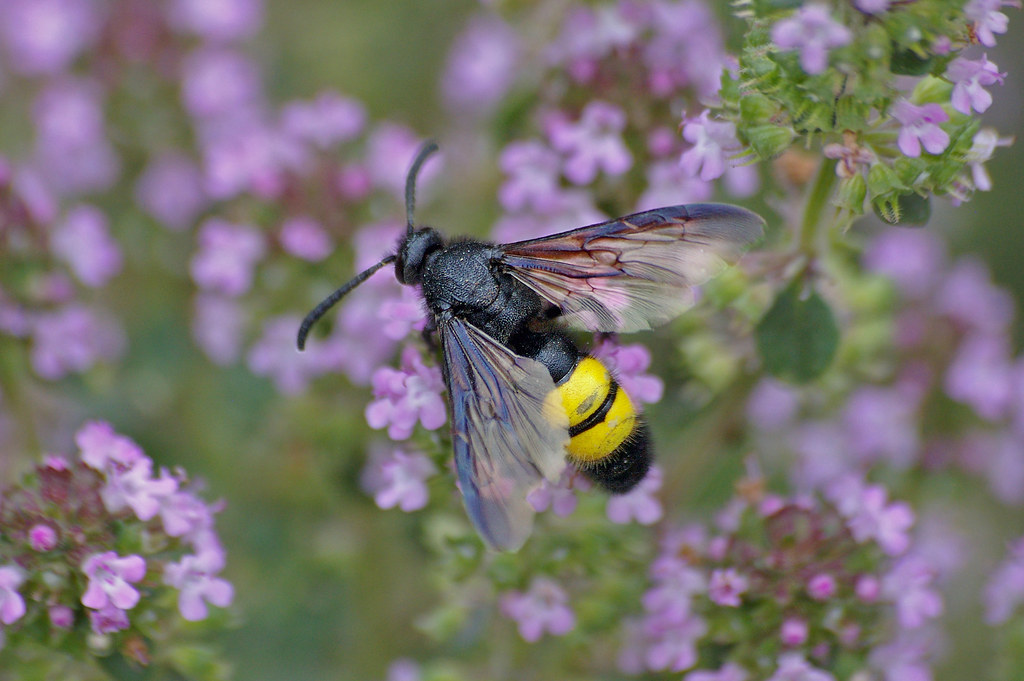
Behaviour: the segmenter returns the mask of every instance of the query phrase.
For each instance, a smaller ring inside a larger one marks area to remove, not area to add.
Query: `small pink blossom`
[[[198,235],[199,251],[193,256],[190,266],[192,277],[201,288],[231,296],[238,296],[248,291],[252,283],[254,266],[264,257],[265,247],[263,236],[253,226],[234,224],[218,218],[212,218],[203,224]]]
[[[51,625],[58,629],[70,629],[74,623],[74,611],[69,607],[65,605],[51,605],[48,609],[48,615]]]
[[[121,271],[122,259],[119,245],[110,235],[106,216],[98,209],[89,205],[79,205],[69,211],[63,222],[56,227],[52,236],[51,245],[54,254],[67,263],[74,275],[84,284],[91,287],[100,287]]]
[[[79,448],[82,461],[95,470],[102,471],[117,468],[126,469],[145,457],[140,447],[128,437],[116,433],[110,424],[105,422],[91,421],[84,424],[75,434],[75,441]]]
[[[992,95],[983,88],[995,84],[1002,84],[1006,74],[999,72],[996,65],[987,59],[987,54],[978,60],[969,60],[963,57],[958,57],[949,64],[945,75],[954,85],[952,96],[952,105],[954,109],[968,116],[972,110],[982,113],[989,108],[993,100]]]
[[[550,508],[557,517],[566,517],[574,511],[577,505],[576,491],[584,491],[591,488],[591,483],[571,467],[566,467],[557,483],[552,483],[545,479],[527,495],[527,500],[537,513],[542,512]]]
[[[423,454],[417,452],[407,453],[397,448],[388,455],[378,458],[369,464],[376,469],[364,479],[371,483],[370,490],[379,508],[386,509],[398,506],[402,511],[409,512],[421,509],[426,506],[429,496],[426,480],[438,472],[433,462]]]
[[[683,681],[748,681],[750,675],[742,667],[737,664],[729,661],[716,671],[698,670],[689,672],[683,677]]]
[[[892,115],[901,125],[898,137],[898,146],[906,156],[915,158],[920,156],[922,144],[928,153],[938,154],[945,150],[949,143],[949,135],[938,125],[949,120],[949,116],[941,105],[933,103],[917,106],[902,98],[892,107]]]
[[[994,34],[1007,32],[1008,20],[1007,15],[999,10],[1004,6],[1021,7],[1020,0],[970,0],[964,7],[964,15],[974,23],[974,32],[980,43],[988,47],[995,47],[996,39]]]
[[[666,626],[657,621],[647,622],[651,639],[646,655],[647,668],[653,671],[668,670],[672,672],[681,672],[693,666],[698,661],[696,642],[708,632],[706,620],[692,613],[682,621]]]
[[[783,621],[780,631],[780,639],[785,646],[790,647],[796,647],[804,644],[808,639],[809,628],[806,620],[796,617],[790,617]]]
[[[712,571],[708,588],[708,595],[711,601],[719,605],[729,607],[739,607],[741,603],[741,596],[749,587],[749,580],[741,573],[734,568],[718,569]]]
[[[41,552],[46,552],[51,550],[57,546],[58,538],[56,530],[48,524],[42,523],[37,523],[29,529],[28,534],[29,544],[34,551]]]
[[[830,673],[814,667],[799,653],[794,652],[781,654],[778,659],[778,666],[775,672],[767,681],[835,681],[835,677]]]
[[[895,603],[899,624],[906,629],[914,629],[939,616],[943,610],[943,599],[932,587],[935,577],[935,570],[926,562],[918,556],[907,556],[899,561],[882,581],[882,595]]]
[[[147,521],[154,517],[160,509],[163,500],[177,490],[178,482],[163,470],[159,478],[152,477],[152,461],[146,457],[134,462],[126,468],[118,468],[107,471],[107,482],[101,490],[101,496],[108,511],[115,513],[129,507],[140,520]]]
[[[519,632],[523,639],[531,643],[537,641],[546,632],[552,635],[559,636],[566,634],[575,627],[575,617],[568,605],[568,595],[555,581],[545,577],[535,577],[527,592],[511,591],[501,597],[501,610],[504,615],[517,622]]]
[[[287,219],[281,226],[279,237],[282,247],[290,254],[308,261],[314,262],[322,260],[331,253],[333,245],[327,233],[316,220],[303,216],[296,216]]]
[[[281,118],[281,125],[286,134],[297,139],[311,144],[318,149],[325,150],[339,143],[353,139],[362,132],[365,127],[367,116],[364,106],[359,101],[328,91],[319,94],[315,99],[308,101],[294,101],[284,107]]]
[[[562,169],[566,177],[576,185],[586,185],[593,181],[601,170],[610,175],[619,175],[627,171],[633,164],[632,154],[623,142],[621,134],[626,125],[626,116],[624,111],[616,105],[596,100],[586,105],[578,121],[573,124],[561,117],[554,117],[549,121],[548,134],[553,148],[567,155]]]
[[[813,599],[821,601],[827,600],[836,594],[837,586],[835,579],[832,575],[825,573],[818,573],[810,578],[807,583],[807,589],[808,593]]]
[[[24,600],[17,590],[25,580],[25,574],[23,570],[15,565],[0,566],[0,623],[8,625],[13,623],[22,617],[27,612]]]
[[[207,602],[220,607],[227,607],[233,599],[233,588],[230,583],[216,575],[224,566],[223,551],[207,550],[195,555],[185,555],[180,562],[168,564],[165,569],[164,582],[170,586],[179,589],[179,610],[183,618],[189,621],[196,621],[205,619],[208,613]]]
[[[120,610],[131,609],[137,604],[140,596],[137,590],[129,584],[141,581],[146,571],[146,562],[141,556],[135,555],[120,557],[112,550],[103,553],[93,554],[84,561],[81,569],[89,580],[87,588],[81,599],[82,605],[95,610],[101,610],[110,605]]]
[[[130,623],[127,613],[123,610],[111,604],[107,604],[101,608],[88,611],[91,625],[93,632],[100,635],[120,631],[127,629]]]
[[[832,18],[830,8],[825,5],[810,3],[803,6],[791,17],[781,20],[774,25],[771,32],[772,40],[782,50],[799,50],[801,66],[809,74],[813,75],[823,73],[828,65],[828,53],[830,49],[848,44],[852,39],[852,32],[843,25]]]
[[[558,183],[560,160],[558,154],[539,140],[513,141],[503,149],[499,158],[499,164],[507,178],[499,189],[498,196],[503,207],[510,211],[519,211],[529,208],[535,212],[543,215],[554,209],[558,203],[559,193]]]
[[[680,166],[688,176],[697,177],[705,183],[720,177],[726,172],[728,156],[740,150],[740,144],[736,134],[735,124],[727,121],[717,121],[710,119],[710,110],[704,110],[699,117],[684,119],[683,126],[683,138],[693,146],[681,155]]]
[[[655,375],[646,373],[651,361],[650,351],[641,343],[622,345],[606,340],[594,348],[590,353],[603,362],[629,396],[637,402],[648,403],[656,403],[661,399],[664,388],[663,381]]]
[[[366,407],[365,416],[368,424],[375,429],[388,428],[388,435],[394,440],[404,440],[411,436],[417,421],[429,430],[437,430],[447,421],[445,404],[441,394],[444,388],[440,370],[424,363],[418,350],[410,344],[402,352],[402,368],[397,370],[390,367],[381,367],[373,373],[374,400]]]
[[[645,477],[631,490],[625,494],[613,495],[607,500],[606,513],[608,519],[617,524],[624,524],[634,521],[642,525],[650,525],[655,523],[663,517],[663,510],[662,505],[656,494],[660,490],[663,476],[660,467],[652,466]]]

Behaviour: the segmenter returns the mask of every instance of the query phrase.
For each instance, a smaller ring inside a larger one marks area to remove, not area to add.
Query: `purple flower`
[[[635,209],[639,212],[664,206],[705,201],[711,198],[713,186],[697,177],[687,174],[675,159],[651,162],[647,168],[647,187],[638,200]]]
[[[1002,84],[1006,74],[999,73],[996,65],[987,60],[987,54],[978,60],[969,60],[963,57],[955,58],[948,66],[945,75],[954,85],[952,96],[952,105],[954,109],[966,115],[970,114],[972,109],[980,113],[986,111],[992,103],[992,96],[984,87],[995,84]]]
[[[946,253],[942,241],[933,234],[924,230],[884,230],[872,241],[864,257],[864,266],[869,270],[880,273],[892,279],[902,294],[912,299],[922,299],[932,292],[946,267]]]
[[[645,477],[631,490],[624,494],[610,496],[607,502],[606,513],[608,519],[617,524],[624,524],[634,521],[642,525],[650,525],[655,523],[663,517],[663,507],[655,494],[660,490],[663,478],[661,468],[655,465],[651,467]]]
[[[878,670],[886,681],[932,681],[933,675],[927,664],[927,659],[939,653],[939,646],[933,633],[922,630],[915,630],[909,633],[905,630],[900,630],[894,639],[873,649],[869,657],[872,666]]]
[[[389,665],[386,677],[386,681],[422,681],[423,676],[419,665],[409,659],[401,658],[394,661]]]
[[[542,512],[550,508],[557,517],[566,517],[574,511],[577,505],[576,490],[585,491],[591,487],[590,482],[571,467],[567,467],[563,472],[557,483],[552,483],[546,479],[542,480],[539,486],[530,491],[527,496],[527,500],[537,513]]]
[[[70,373],[84,372],[100,360],[114,358],[122,352],[124,341],[123,334],[115,322],[105,315],[98,314],[78,304],[72,304],[56,311],[37,315],[32,323],[33,343],[31,358],[33,368],[38,375],[48,380],[56,380]]]
[[[689,672],[684,676],[682,681],[747,681],[749,678],[748,672],[734,662],[728,662],[716,671],[698,670]]]
[[[353,139],[363,131],[367,116],[365,108],[359,101],[328,91],[320,93],[315,100],[291,102],[284,107],[281,117],[281,127],[287,135],[309,143],[318,149],[325,150],[339,143]]]
[[[242,334],[246,321],[244,313],[237,300],[219,295],[201,293],[195,298],[192,327],[192,335],[198,345],[212,361],[220,365],[229,365],[238,358],[242,340]]]
[[[425,481],[437,472],[437,468],[429,458],[419,452],[407,453],[399,449],[394,449],[388,455],[375,457],[370,463],[372,470],[363,475],[369,491],[373,494],[375,502],[380,509],[388,509],[397,506],[403,511],[410,512],[424,508],[430,496]]]
[[[650,23],[654,32],[649,39],[640,42],[644,62],[649,71],[648,86],[656,96],[671,95],[674,89],[691,86],[702,100],[716,96],[721,85],[721,76],[726,57],[719,21],[709,6],[702,2],[652,2]]]
[[[694,146],[683,153],[680,160],[680,166],[687,175],[700,178],[703,182],[709,182],[722,176],[726,172],[728,154],[741,149],[736,134],[735,124],[731,122],[722,122],[710,120],[710,110],[705,110],[696,118],[684,119],[683,130],[683,138]]]
[[[327,351],[319,343],[310,343],[304,352],[299,352],[295,347],[295,337],[300,321],[296,315],[283,315],[268,319],[264,324],[260,338],[252,345],[246,359],[250,371],[257,375],[268,376],[273,382],[278,391],[285,395],[297,395],[304,392],[310,380],[330,368],[332,363]]]
[[[982,191],[989,191],[992,187],[992,181],[983,164],[991,159],[997,147],[1004,147],[1012,145],[1013,137],[1000,137],[994,128],[983,128],[977,132],[972,141],[972,146],[964,156],[971,171],[971,180],[975,189]]]
[[[208,613],[207,603],[226,608],[233,600],[233,588],[230,583],[216,575],[224,566],[224,552],[218,548],[203,550],[197,555],[186,555],[178,562],[168,564],[165,569],[164,583],[179,590],[178,606],[183,619],[190,621],[204,620]]]
[[[1001,431],[994,433],[989,432],[974,434],[966,438],[963,455],[965,466],[970,470],[976,470],[985,476],[995,497],[1003,503],[1017,505],[1024,502],[1024,441],[1018,433]]]
[[[693,666],[697,661],[696,641],[706,634],[708,630],[707,623],[697,615],[691,614],[682,621],[666,626],[656,620],[648,623],[651,640],[646,655],[646,662],[649,669],[653,671],[668,670],[674,672],[680,672]]]
[[[80,458],[88,466],[98,471],[105,472],[109,470],[128,468],[146,457],[137,444],[129,438],[116,433],[108,423],[93,421],[84,424],[75,434],[75,441],[80,450]]]
[[[862,12],[869,14],[879,14],[888,10],[892,0],[854,0],[854,5]]]
[[[809,630],[808,625],[806,620],[796,617],[789,617],[783,621],[780,630],[780,639],[783,644],[788,647],[796,647],[802,645],[807,641]]]
[[[708,588],[708,596],[712,602],[722,606],[731,607],[739,607],[741,603],[741,596],[749,587],[749,580],[741,573],[734,568],[712,570]]]
[[[37,523],[30,528],[28,532],[29,545],[34,551],[41,552],[46,552],[51,550],[57,546],[58,538],[56,530],[48,524],[42,523]]]
[[[25,580],[25,574],[23,570],[15,565],[0,566],[0,623],[10,625],[22,617],[27,612],[24,600],[17,590]]]
[[[9,58],[4,62],[14,71],[28,75],[43,74],[56,74],[68,67],[75,58],[95,41],[100,24],[99,7],[91,0],[8,0],[0,6],[0,28]]]
[[[404,191],[407,171],[422,143],[419,137],[410,129],[404,126],[392,123],[383,123],[376,126],[367,139],[367,149],[366,156],[369,173],[374,185],[390,192],[400,200],[404,199]],[[429,187],[432,178],[436,176],[442,166],[437,157],[424,165],[417,184],[418,195],[422,194],[425,187]]]
[[[550,44],[548,56],[554,64],[565,64],[571,77],[580,82],[588,82],[596,73],[598,61],[617,49],[624,48],[635,41],[641,27],[627,16],[621,5],[606,5],[593,8],[574,5],[564,18],[561,34]]]
[[[779,656],[776,672],[766,681],[835,681],[835,677],[827,672],[816,668],[809,664],[801,653],[789,652]]]
[[[798,391],[791,386],[771,378],[761,380],[751,392],[746,405],[746,411],[747,419],[755,429],[764,432],[771,432],[780,430],[790,423],[797,413],[800,405],[800,396]]]
[[[963,340],[947,370],[944,380],[944,390],[953,399],[969,405],[983,418],[994,421],[1006,415],[1010,407],[1013,394],[1013,374],[1007,338],[1001,335],[978,333],[972,333]]]
[[[227,199],[247,191],[263,199],[278,199],[285,186],[285,176],[288,170],[300,170],[308,160],[305,150],[297,143],[278,131],[256,121],[247,121],[218,129],[217,134],[208,135],[204,140],[203,152],[205,181],[204,190],[211,197],[217,199]]]
[[[691,616],[693,597],[707,590],[707,580],[702,572],[675,555],[663,552],[663,555],[652,563],[650,572],[654,585],[642,596],[642,603],[651,620],[663,623],[682,623]]]
[[[110,605],[121,610],[131,609],[138,603],[140,596],[137,590],[129,584],[143,580],[146,570],[145,560],[139,555],[130,555],[122,558],[112,551],[90,555],[82,564],[82,570],[90,582],[81,598],[82,605],[95,610],[101,610]]]
[[[523,639],[529,642],[535,642],[546,632],[559,637],[567,633],[575,627],[575,616],[567,604],[568,597],[564,590],[553,580],[543,577],[535,577],[527,592],[511,591],[501,597],[501,612],[507,617],[517,622],[519,632]]]
[[[985,618],[990,625],[997,625],[1006,622],[1024,601],[1024,540],[1018,539],[1010,549],[1006,558],[992,574],[984,590]]]
[[[34,120],[37,129],[35,156],[49,185],[66,194],[106,190],[115,181],[120,170],[118,157],[106,136],[101,88],[96,84],[88,81],[68,79],[54,81],[39,94],[33,106]]]
[[[964,13],[967,18],[974,22],[974,32],[979,42],[985,46],[992,47],[996,45],[995,33],[1005,33],[1008,25],[1008,17],[1003,13],[999,11],[1003,6],[1013,6],[1020,7],[1020,0],[970,0],[964,8]]]
[[[591,193],[580,189],[568,189],[557,194],[543,217],[523,214],[502,217],[492,228],[492,238],[500,243],[538,237],[598,222],[607,219],[594,205]]]
[[[619,345],[610,341],[604,341],[592,350],[591,354],[602,361],[633,400],[644,403],[656,403],[661,399],[664,387],[663,381],[659,377],[645,373],[650,364],[651,358],[649,350],[642,344]]]
[[[859,542],[875,541],[887,555],[896,556],[904,552],[909,545],[909,538],[907,534],[914,521],[914,513],[907,504],[897,502],[887,505],[887,492],[881,485],[866,485],[853,476],[848,476],[832,484],[827,491],[829,497],[836,505],[839,511],[847,520],[847,524],[855,540]]]
[[[835,595],[837,587],[836,581],[830,574],[824,573],[820,573],[811,577],[807,583],[807,590],[809,595],[815,600],[824,601]]]
[[[935,577],[935,571],[928,563],[916,556],[907,556],[898,562],[882,580],[882,592],[885,597],[895,603],[899,624],[905,629],[916,629],[931,619],[938,617],[943,612],[943,602],[941,596],[930,588]]]
[[[180,490],[161,499],[160,512],[161,520],[165,531],[169,536],[176,537],[196,538],[201,534],[212,530],[213,520],[212,509],[200,499],[190,492]]]
[[[69,607],[65,605],[51,605],[48,609],[48,616],[51,624],[54,628],[61,629],[70,629],[74,623],[74,611]]]
[[[877,160],[876,154],[868,147],[857,144],[855,135],[844,135],[844,144],[833,143],[826,145],[823,149],[823,154],[828,158],[841,160],[836,166],[836,175],[842,178],[850,178],[868,171]]]
[[[182,95],[186,109],[194,116],[201,119],[227,115],[236,116],[240,113],[249,111],[262,101],[262,92],[259,71],[256,65],[241,53],[226,48],[208,47],[198,50],[187,56],[182,65]]]
[[[388,436],[394,440],[403,440],[410,437],[418,420],[428,431],[440,428],[447,420],[444,401],[441,395],[444,388],[440,370],[424,364],[419,352],[413,345],[407,345],[402,352],[402,368],[397,370],[390,367],[381,367],[374,372],[372,380],[375,400],[368,405],[365,411],[366,421],[374,429],[388,428]]]
[[[862,601],[866,603],[872,603],[876,601],[881,594],[881,583],[879,579],[873,575],[865,574],[858,577],[855,583],[855,595]]]
[[[822,74],[828,66],[828,50],[848,44],[852,40],[852,35],[849,29],[832,19],[828,6],[810,3],[803,6],[791,17],[781,20],[774,25],[771,32],[772,41],[784,51],[799,50],[801,66],[810,75]]]
[[[898,387],[888,388],[873,386],[863,386],[850,395],[843,414],[847,442],[852,453],[868,463],[881,458],[901,468],[908,468],[919,448],[918,424],[917,420],[918,404],[917,397]]]
[[[468,113],[478,115],[488,113],[509,90],[516,76],[521,49],[518,35],[496,15],[475,15],[452,47],[442,79],[442,90],[447,106],[457,114]]]
[[[109,604],[99,609],[89,611],[91,627],[93,632],[100,635],[124,630],[128,628],[130,623],[126,611],[111,604]]]
[[[265,249],[263,236],[255,228],[245,225],[234,224],[218,218],[211,218],[204,223],[198,235],[199,251],[193,256],[190,266],[192,277],[201,288],[231,296],[237,296],[246,292],[252,284],[253,270],[257,262],[263,257]]]
[[[101,489],[101,496],[108,511],[116,513],[129,506],[140,520],[147,521],[154,517],[160,509],[164,499],[176,491],[179,483],[162,470],[159,478],[152,478],[152,460],[144,457],[135,461],[127,468],[108,469],[106,485]]]
[[[322,260],[331,253],[333,245],[326,231],[314,219],[304,216],[294,216],[285,220],[280,229],[279,239],[285,251],[297,257],[314,262]]]
[[[627,171],[633,164],[632,155],[622,140],[621,134],[626,124],[626,116],[622,109],[613,104],[595,100],[585,106],[577,123],[571,123],[561,116],[554,116],[549,120],[547,131],[552,147],[566,155],[563,171],[567,179],[578,185],[586,185],[593,181],[601,170],[610,175],[619,175]]]
[[[540,214],[548,213],[557,203],[559,195],[558,180],[560,164],[558,154],[538,140],[512,141],[502,151],[498,162],[507,178],[499,189],[498,196],[503,207],[510,211],[519,211],[528,207]]]
[[[121,252],[117,242],[109,235],[107,217],[98,209],[89,205],[79,205],[70,211],[63,222],[55,228],[50,242],[54,254],[67,263],[78,279],[87,286],[99,287],[121,270],[122,262]]]
[[[936,306],[941,313],[947,315],[967,329],[998,334],[1003,333],[1013,319],[1014,305],[1012,297],[1005,291],[993,285],[986,266],[978,259],[971,257],[965,257],[960,259],[942,280],[942,289],[938,292]]]
[[[247,38],[255,34],[262,25],[263,17],[262,0],[173,0],[169,10],[170,21],[179,29],[190,32],[212,41],[229,41]]]
[[[138,179],[135,190],[135,201],[152,216],[166,227],[175,231],[184,229],[190,225],[206,205],[206,197],[203,189],[201,172],[197,164],[182,154],[170,152],[154,157]]]
[[[915,158],[920,156],[922,144],[928,153],[939,154],[949,145],[949,136],[938,124],[949,120],[949,116],[941,105],[933,103],[917,106],[902,98],[892,106],[892,115],[901,125],[898,137],[898,146],[906,156]]]

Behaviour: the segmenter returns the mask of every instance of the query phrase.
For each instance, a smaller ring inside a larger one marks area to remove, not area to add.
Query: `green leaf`
[[[825,301],[811,288],[809,295],[803,295],[803,282],[798,278],[779,294],[772,306],[759,323],[756,330],[758,347],[766,370],[776,377],[798,383],[806,383],[821,375],[830,365],[836,353],[839,340],[839,331],[831,310]]]

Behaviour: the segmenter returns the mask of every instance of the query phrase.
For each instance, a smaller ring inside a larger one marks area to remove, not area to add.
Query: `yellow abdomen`
[[[571,438],[566,450],[570,459],[585,466],[600,462],[613,454],[639,426],[639,416],[632,402],[601,362],[589,356],[583,358],[561,383],[556,387],[569,421],[569,431]]]

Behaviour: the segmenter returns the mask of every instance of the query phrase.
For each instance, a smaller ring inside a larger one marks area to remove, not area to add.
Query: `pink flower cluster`
[[[132,440],[117,433],[104,422],[89,422],[76,433],[80,462],[70,463],[61,457],[51,457],[36,469],[35,480],[5,490],[0,502],[0,519],[11,542],[0,548],[0,622],[9,627],[33,610],[46,609],[52,628],[71,629],[76,618],[87,615],[95,634],[109,634],[132,628],[131,612],[145,618],[160,617],[161,583],[176,591],[180,615],[188,621],[207,618],[209,604],[227,608],[233,597],[232,585],[219,575],[225,564],[225,553],[213,525],[216,507],[208,505],[186,487],[181,473],[173,476],[164,469],[155,476],[152,462]],[[51,578],[75,570],[85,576],[82,592],[76,592],[76,581]],[[123,537],[136,537],[145,532],[150,541],[125,543]],[[10,629],[7,635],[22,635]]]

